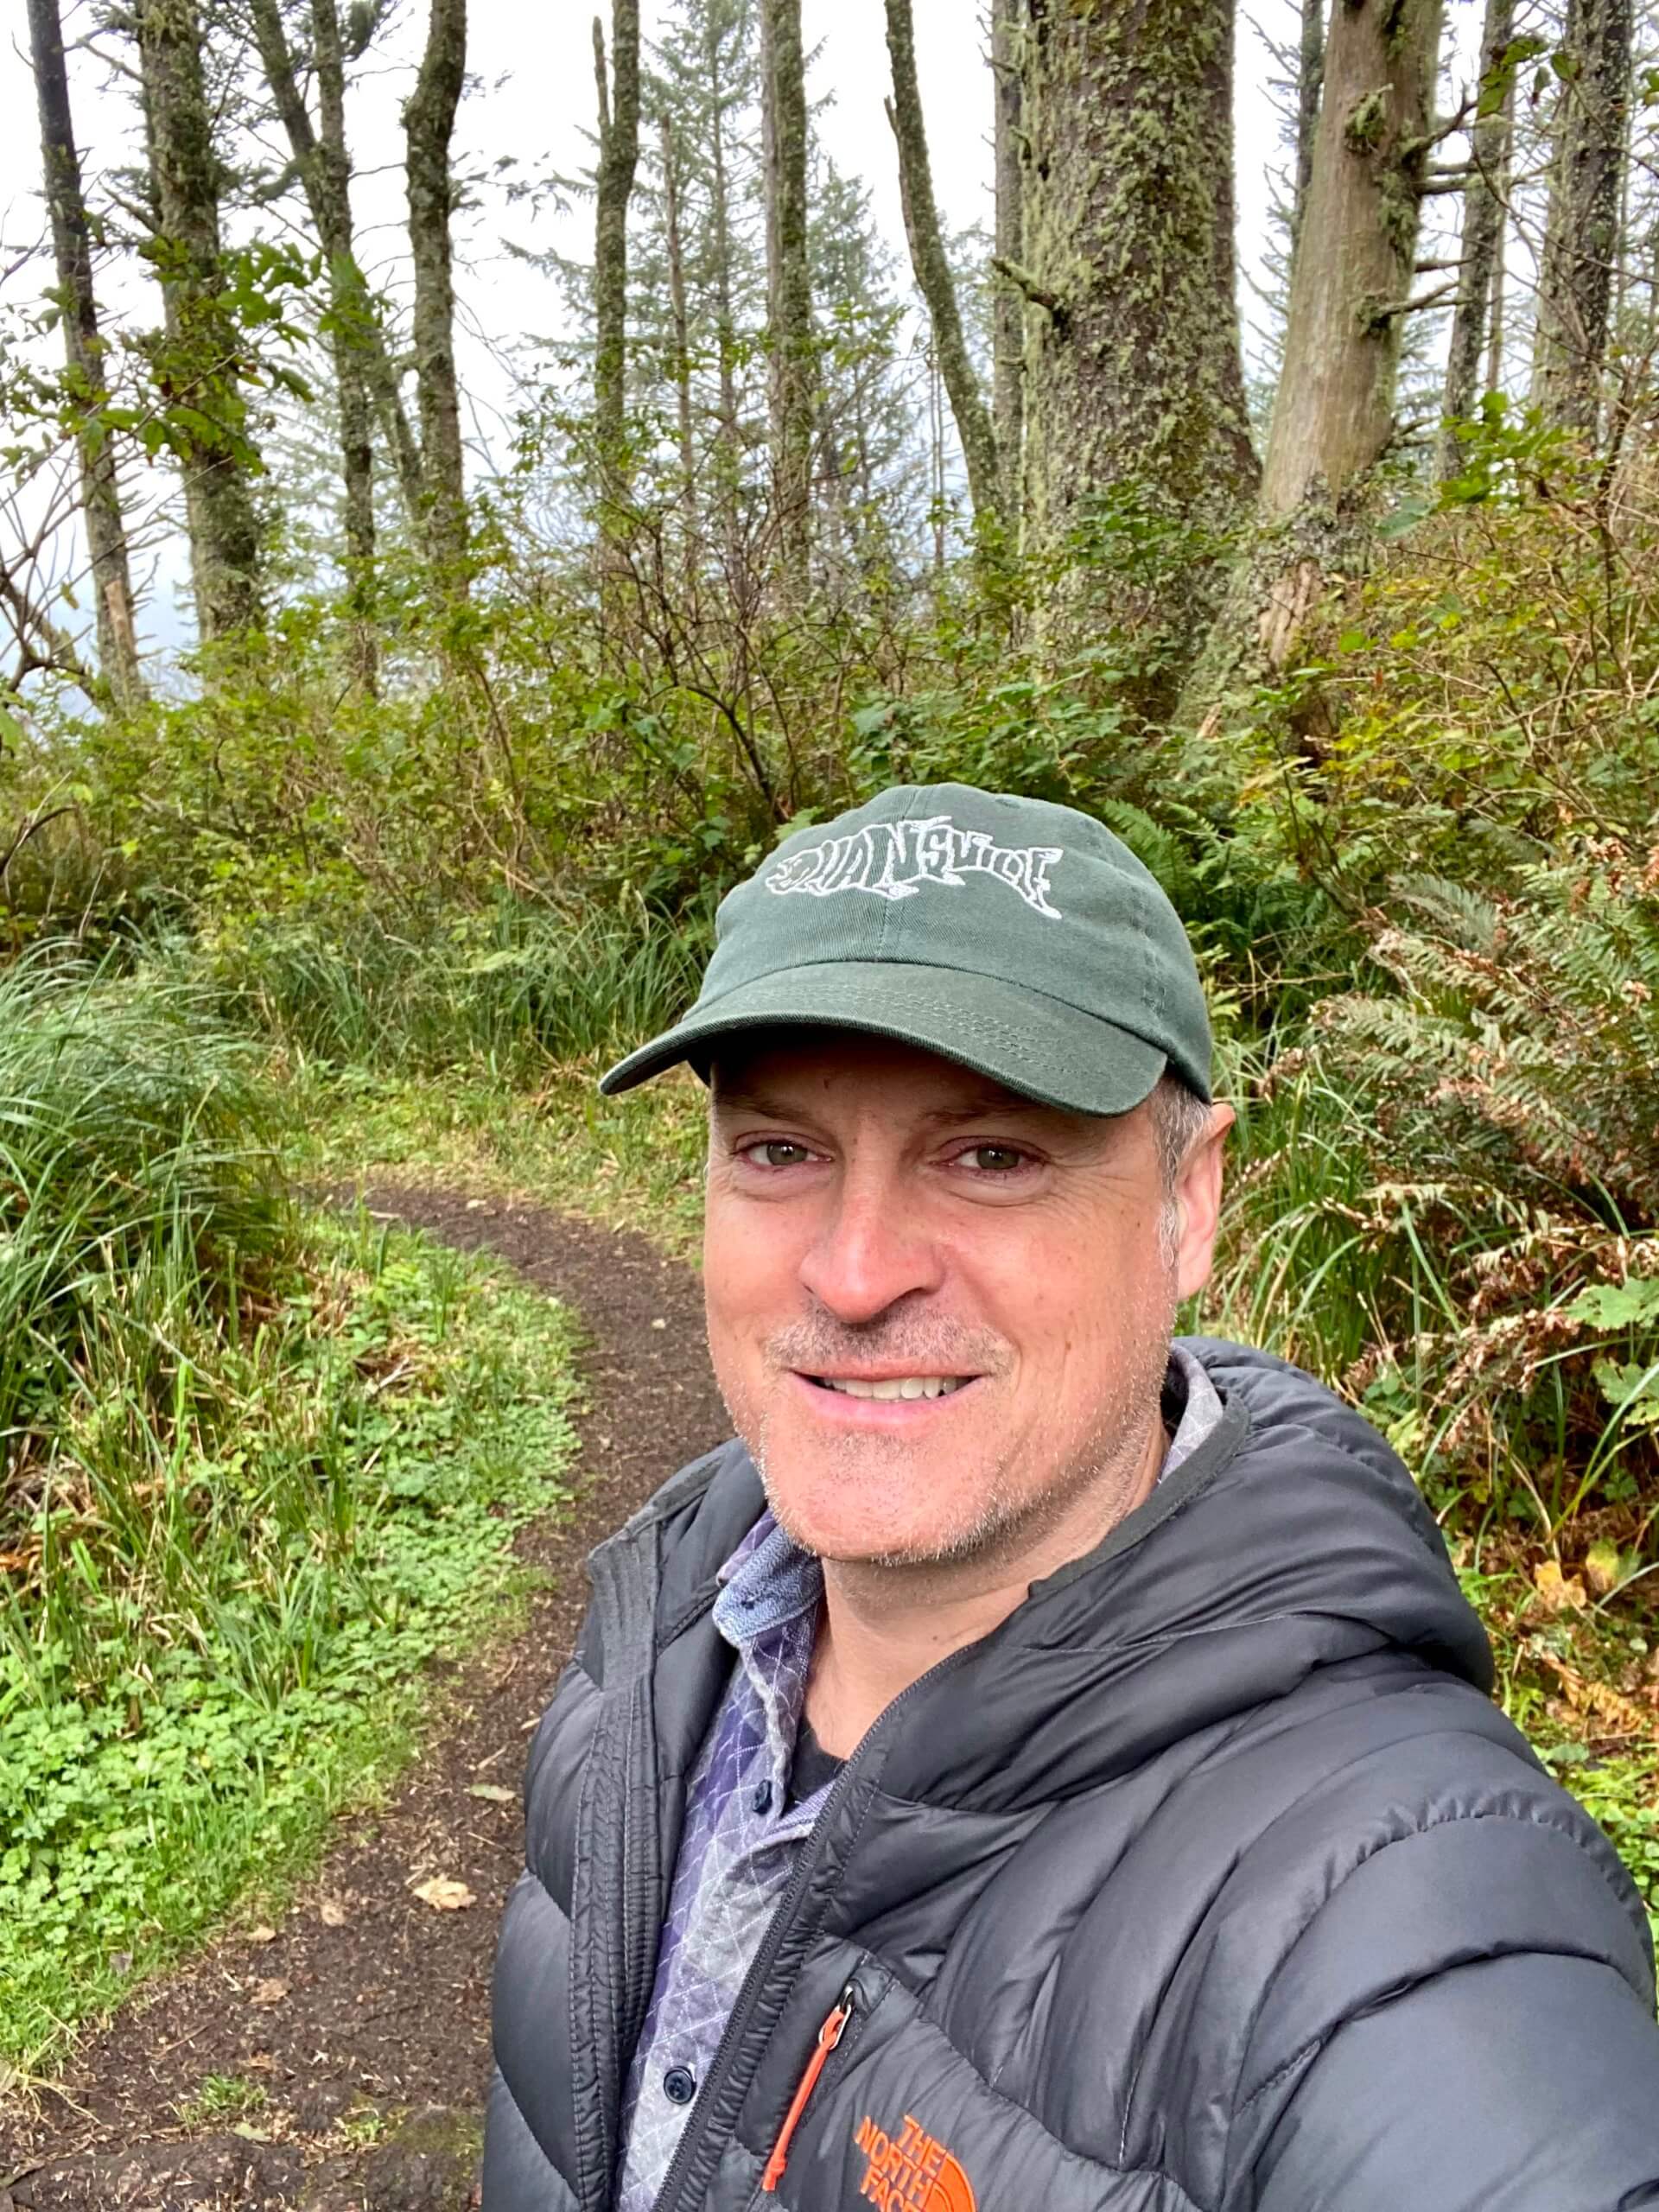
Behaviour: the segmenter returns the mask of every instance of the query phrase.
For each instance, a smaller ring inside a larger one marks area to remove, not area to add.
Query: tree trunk
[[[1274,406],[1260,502],[1266,519],[1282,521],[1317,499],[1335,501],[1380,458],[1390,440],[1403,317],[1411,291],[1440,39],[1442,0],[1340,0],[1332,23],[1306,217],[1292,277],[1284,369]]]
[[[424,511],[424,490],[418,442],[410,423],[381,325],[356,257],[349,192],[350,165],[344,136],[342,83],[336,153],[327,151],[332,92],[324,93],[323,144],[320,144],[302,94],[276,0],[251,0],[252,19],[263,68],[301,181],[319,243],[330,262],[332,281],[342,262],[347,272],[346,285],[331,297],[331,306],[353,305],[345,321],[355,342],[353,358],[392,451],[400,489],[411,521],[418,524]],[[324,49],[339,57],[340,41],[336,0],[313,0],[313,22],[320,82],[324,75]],[[331,76],[340,68],[337,59],[328,64]]]
[[[734,584],[741,568],[737,491],[742,462],[736,378],[738,352],[734,305],[733,230],[725,130],[728,88],[723,74],[720,22],[711,9],[705,22],[705,51],[710,112],[710,237],[714,252],[714,279],[719,379],[717,501],[729,584]]]
[[[596,176],[594,280],[595,328],[595,429],[607,528],[614,530],[627,495],[626,401],[627,213],[638,159],[639,97],[639,18],[638,0],[612,0],[612,82],[607,92],[604,35],[600,18],[594,19],[593,34],[599,97],[600,156]]]
[[[1290,229],[1292,261],[1301,230],[1313,179],[1314,147],[1324,82],[1326,12],[1329,0],[1301,0],[1301,20],[1297,73],[1296,162]]]
[[[1485,391],[1496,392],[1501,390],[1506,340],[1506,257],[1504,250],[1507,224],[1500,221],[1491,277],[1490,309],[1486,343]],[[1507,168],[1503,181],[1506,199],[1511,176]]]
[[[1482,356],[1485,351],[1505,216],[1509,147],[1514,99],[1513,68],[1504,70],[1501,79],[1482,84],[1479,111],[1471,137],[1471,173],[1465,187],[1459,288],[1452,324],[1444,396],[1446,423],[1440,439],[1438,472],[1442,482],[1459,474],[1464,467],[1464,449],[1450,424],[1472,416],[1479,398]],[[1487,0],[1480,53],[1484,79],[1500,68],[1515,35],[1515,0]]]
[[[118,709],[130,709],[146,695],[138,662],[128,554],[113,441],[98,417],[109,396],[93,283],[91,244],[73,132],[58,0],[28,0],[30,40],[40,120],[43,183],[49,212],[66,353],[78,427],[80,498],[92,569],[100,673]]]
[[[784,578],[790,592],[803,594],[809,583],[810,459],[814,414],[813,359],[806,181],[808,129],[799,0],[760,0],[763,100],[763,151],[766,219],[770,427],[775,502]]]
[[[1230,0],[1122,0],[1089,9],[1034,0],[1024,42],[1025,261],[1001,271],[1026,293],[1025,528],[1032,550],[1057,562],[1073,555],[1094,522],[1147,513],[1202,527],[1230,525],[1254,491],[1257,476],[1245,401],[1235,296],[1232,96],[1234,10]],[[1212,568],[1187,561],[1153,589],[1155,620],[1168,632],[1190,630],[1195,604],[1205,601]],[[1093,588],[1085,565],[1071,579],[1086,618]]]
[[[1004,268],[1023,261],[1020,44],[1025,16],[1024,0],[995,0],[992,31],[992,64],[994,77],[995,255]],[[1016,512],[1021,474],[1023,433],[1023,302],[1016,287],[1005,277],[999,279],[993,308],[993,415],[1004,517],[1011,519]]]
[[[689,314],[680,204],[680,155],[673,125],[665,111],[659,118],[664,200],[664,220],[671,313],[674,349],[673,369],[683,506],[686,518],[688,570],[695,568],[694,552],[697,508]]]
[[[886,0],[887,39],[892,67],[893,98],[886,108],[897,144],[903,214],[915,280],[930,314],[937,363],[949,399],[965,466],[976,522],[1001,528],[1003,519],[994,426],[964,340],[952,273],[946,257],[934,194],[916,66],[911,0]]]
[[[378,332],[367,289],[356,260],[350,200],[351,164],[345,125],[345,73],[340,23],[335,0],[312,0],[314,57],[317,73],[321,131],[319,156],[322,195],[333,212],[330,237],[324,241],[330,264],[331,343],[340,420],[346,573],[353,620],[356,671],[365,689],[373,691],[378,677],[373,630],[376,538],[373,486],[372,410],[364,357],[365,333]]]
[[[416,87],[404,111],[410,235],[415,278],[413,329],[428,541],[430,554],[452,586],[460,587],[467,532],[459,386],[454,352],[454,294],[450,222],[454,200],[450,160],[451,137],[464,79],[467,30],[466,0],[431,0],[428,36]]]
[[[1541,260],[1534,350],[1532,397],[1547,421],[1593,440],[1598,423],[1613,272],[1618,249],[1618,220],[1631,76],[1633,0],[1569,0],[1562,51],[1567,71],[1557,99],[1549,200]]]
[[[194,588],[200,635],[210,641],[261,620],[261,533],[250,483],[257,460],[239,386],[240,338],[223,301],[219,197],[220,173],[201,71],[200,29],[193,0],[139,0],[136,19],[168,331],[164,377],[170,401],[187,407],[207,426],[194,437],[179,429]]]

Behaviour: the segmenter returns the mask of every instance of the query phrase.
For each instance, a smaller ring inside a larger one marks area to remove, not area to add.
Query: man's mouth
[[[974,1377],[963,1376],[912,1376],[868,1379],[848,1376],[810,1376],[807,1378],[818,1387],[856,1398],[883,1401],[935,1399],[954,1393]]]

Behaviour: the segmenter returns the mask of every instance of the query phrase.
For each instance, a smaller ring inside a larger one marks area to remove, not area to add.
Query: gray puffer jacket
[[[948,1658],[892,1704],[844,1768],[825,1802],[698,2094],[658,2212],[747,2212],[768,2202],[814,2212],[1618,2212],[1659,2204],[1659,2046],[1645,1920],[1615,1854],[1488,1700],[1490,1655],[1408,1475],[1373,1430],[1306,1376],[1258,1353],[1194,1339],[1227,1404],[1222,1426],[1098,1550],[1041,1584],[995,1634]],[[754,1470],[734,1444],[687,1469],[593,1559],[594,1599],[579,1649],[534,1743],[528,1780],[528,1867],[507,1908],[497,1971],[484,2212],[602,2212],[613,2201],[621,2087],[648,2001],[689,1776],[732,1664],[710,1619],[717,1570],[762,1509]]]

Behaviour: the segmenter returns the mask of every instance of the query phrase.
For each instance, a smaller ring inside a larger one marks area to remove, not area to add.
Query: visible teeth
[[[950,1394],[959,1389],[966,1378],[952,1376],[906,1376],[872,1381],[853,1378],[820,1378],[829,1389],[855,1397],[883,1401],[930,1399]]]

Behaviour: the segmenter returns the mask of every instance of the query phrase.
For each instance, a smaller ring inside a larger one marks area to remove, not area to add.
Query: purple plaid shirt
[[[722,1567],[713,1620],[739,1656],[729,1688],[689,1783],[686,1819],[659,1947],[652,2001],[626,2085],[616,2212],[650,2212],[660,2192],[694,2101],[717,2051],[728,2016],[829,1787],[790,1806],[787,1789],[823,1591],[818,1560],[798,1548],[767,1511]],[[1222,1404],[1202,1365],[1178,1345],[1171,1351],[1171,1394],[1183,1408],[1159,1479],[1166,1478],[1214,1429]]]

